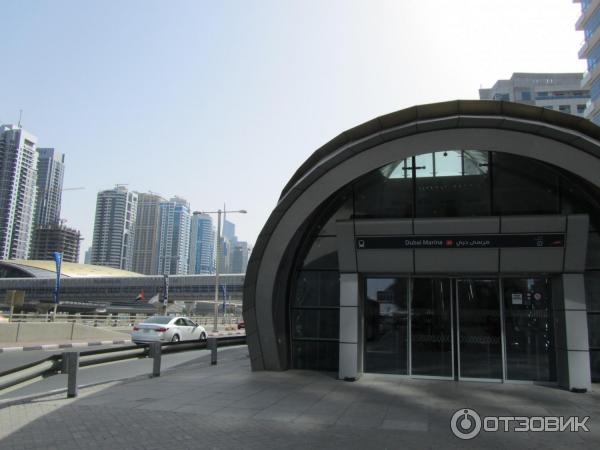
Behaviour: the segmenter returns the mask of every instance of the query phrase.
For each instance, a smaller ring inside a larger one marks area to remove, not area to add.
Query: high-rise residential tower
[[[190,235],[190,226],[191,216],[189,203],[184,199],[178,197],[174,197],[167,201],[160,203],[159,233],[158,248],[158,274],[188,274]]]
[[[134,229],[136,221],[138,195],[134,192],[129,192],[124,185],[118,185],[113,189],[99,192],[97,198],[92,250],[91,263],[95,265],[101,265],[128,270],[132,270],[133,252],[135,233]]]
[[[139,273],[150,275],[158,273],[158,248],[159,236],[160,204],[166,200],[159,195],[151,193],[138,193],[138,201],[136,222],[135,229],[135,240],[133,252],[133,271]]]
[[[36,137],[16,125],[1,125],[0,130],[0,259],[26,259],[29,255],[35,209],[38,155],[36,151]]]
[[[247,242],[243,241],[238,241],[233,247],[230,266],[230,273],[245,273],[247,268],[249,253],[249,247]]]
[[[191,221],[190,258],[189,274],[210,274],[215,272],[214,260],[215,250],[215,232],[211,216],[204,214],[193,214]]]
[[[583,116],[589,96],[589,90],[581,88],[582,73],[514,73],[509,80],[498,80],[493,87],[479,90],[480,100],[502,100],[532,105],[579,116]]]
[[[579,58],[587,60],[587,70],[583,76],[581,84],[582,89],[590,90],[590,99],[584,113],[585,117],[591,120],[596,124],[600,126],[600,63],[600,22],[600,1],[596,0],[573,0],[577,3],[581,3],[581,14],[576,23],[576,29],[584,32],[584,42],[578,53]]]
[[[37,188],[38,192],[36,205],[35,224],[36,227],[47,227],[51,225],[55,225],[59,224],[64,173],[64,154],[58,152],[53,148],[38,148],[37,179]]]

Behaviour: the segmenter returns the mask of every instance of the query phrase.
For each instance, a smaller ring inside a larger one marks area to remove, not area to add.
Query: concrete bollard
[[[67,387],[67,398],[73,398],[78,396],[77,376],[78,372],[79,364],[79,352],[64,352],[62,356],[63,364],[63,373],[66,372],[68,376]]]
[[[152,377],[159,377],[161,368],[161,349],[162,351],[161,343],[157,342],[158,343],[151,343],[150,346],[149,356],[153,358],[153,364]]]
[[[211,337],[207,339],[207,346],[211,351],[211,365],[216,365],[217,363],[217,338],[215,337]]]

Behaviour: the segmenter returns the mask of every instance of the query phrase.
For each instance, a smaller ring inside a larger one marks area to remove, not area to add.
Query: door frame
[[[485,274],[415,274],[381,273],[371,274],[361,273],[359,285],[362,286],[360,298],[363,311],[364,307],[367,278],[407,278],[408,314],[407,337],[408,346],[407,351],[407,375],[398,374],[393,376],[408,378],[423,379],[485,382],[498,383],[536,384],[553,386],[557,385],[557,381],[544,381],[507,379],[507,363],[506,332],[504,296],[504,278],[547,278],[552,280],[552,274],[546,273]],[[492,378],[460,377],[460,351],[458,338],[460,329],[458,298],[458,280],[471,280],[472,279],[498,281],[498,294],[501,331],[501,351],[502,377],[498,379]],[[441,279],[450,280],[450,301],[451,309],[450,320],[452,332],[451,339],[452,375],[448,376],[427,375],[413,374],[412,369],[412,345],[413,293],[413,280],[418,278]],[[366,346],[363,340],[362,345],[361,360],[365,359]],[[365,335],[364,330],[366,324],[363,316],[362,323],[363,339]]]

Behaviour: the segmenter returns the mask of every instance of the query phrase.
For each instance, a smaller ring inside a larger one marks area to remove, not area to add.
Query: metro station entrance
[[[507,278],[489,277],[466,278],[432,277],[397,278],[369,277],[364,280],[364,372],[392,373],[417,377],[464,380],[500,381],[509,380],[552,381],[556,380],[551,307],[551,283],[549,278],[539,276]]]

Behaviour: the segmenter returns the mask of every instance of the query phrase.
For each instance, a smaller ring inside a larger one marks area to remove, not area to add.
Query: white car
[[[156,342],[203,341],[207,340],[207,334],[205,328],[195,323],[188,318],[180,316],[152,316],[141,323],[134,326],[132,336],[132,341],[137,344],[146,344]]]

